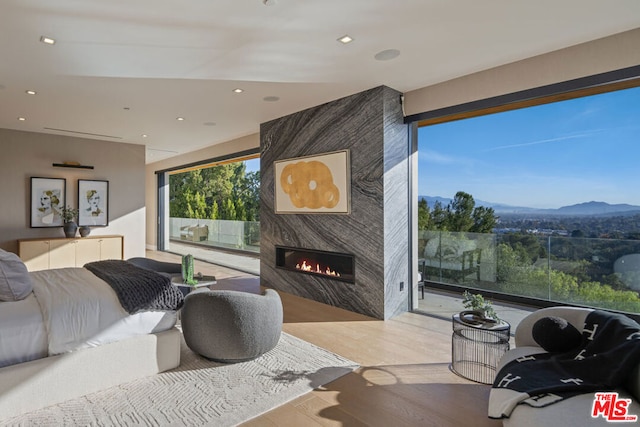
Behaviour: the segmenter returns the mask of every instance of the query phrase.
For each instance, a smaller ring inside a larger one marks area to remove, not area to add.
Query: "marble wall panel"
[[[408,239],[407,174],[407,131],[402,119],[399,93],[387,87],[379,87],[261,124],[261,281],[266,286],[377,318],[387,318],[406,309]],[[351,210],[349,214],[276,214],[274,210],[274,161],[325,153],[346,149],[350,151],[351,173]],[[355,284],[275,268],[275,245],[353,254],[355,258]],[[397,282],[405,280],[405,292],[399,292]],[[396,216],[387,223],[386,215]],[[393,208],[384,206],[390,203],[397,206]],[[388,248],[390,244],[398,245],[395,249]]]

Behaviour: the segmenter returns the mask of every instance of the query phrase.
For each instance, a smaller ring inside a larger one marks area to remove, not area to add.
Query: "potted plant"
[[[75,237],[78,226],[75,220],[78,216],[79,212],[78,209],[73,208],[67,205],[66,207],[62,208],[62,218],[64,223],[63,228],[66,237],[71,238]]]
[[[460,314],[460,319],[466,322],[474,324],[487,323],[496,323],[501,320],[498,316],[493,307],[491,301],[487,300],[480,294],[473,294],[466,289],[463,294],[463,305],[466,310],[462,311]]]

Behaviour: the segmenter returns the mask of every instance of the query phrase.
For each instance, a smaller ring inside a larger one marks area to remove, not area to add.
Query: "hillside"
[[[601,216],[632,215],[640,213],[640,206],[625,204],[611,204],[604,202],[592,201],[566,206],[556,209],[541,209],[526,207],[508,205],[499,203],[476,200],[476,206],[492,207],[497,214],[530,214],[554,216]],[[426,199],[428,205],[431,209],[439,200],[443,207],[448,205],[452,199],[439,196],[419,196],[419,200]]]

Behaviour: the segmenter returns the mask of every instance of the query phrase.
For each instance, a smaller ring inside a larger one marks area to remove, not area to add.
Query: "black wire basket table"
[[[498,364],[501,358],[509,349],[510,325],[503,321],[483,321],[474,316],[470,318],[463,314],[452,315],[453,332],[452,337],[452,371],[465,378],[482,384],[493,384]]]

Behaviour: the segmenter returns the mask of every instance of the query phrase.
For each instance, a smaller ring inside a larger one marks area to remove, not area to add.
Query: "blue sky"
[[[541,208],[553,208],[591,201],[640,205],[640,87],[620,91],[420,128],[418,132],[418,155],[419,195],[439,196],[451,198],[460,190],[470,193],[475,199],[518,206]]]
[[[254,158],[256,159],[252,159],[245,161],[246,171],[247,172],[254,172],[260,170],[260,158]]]

